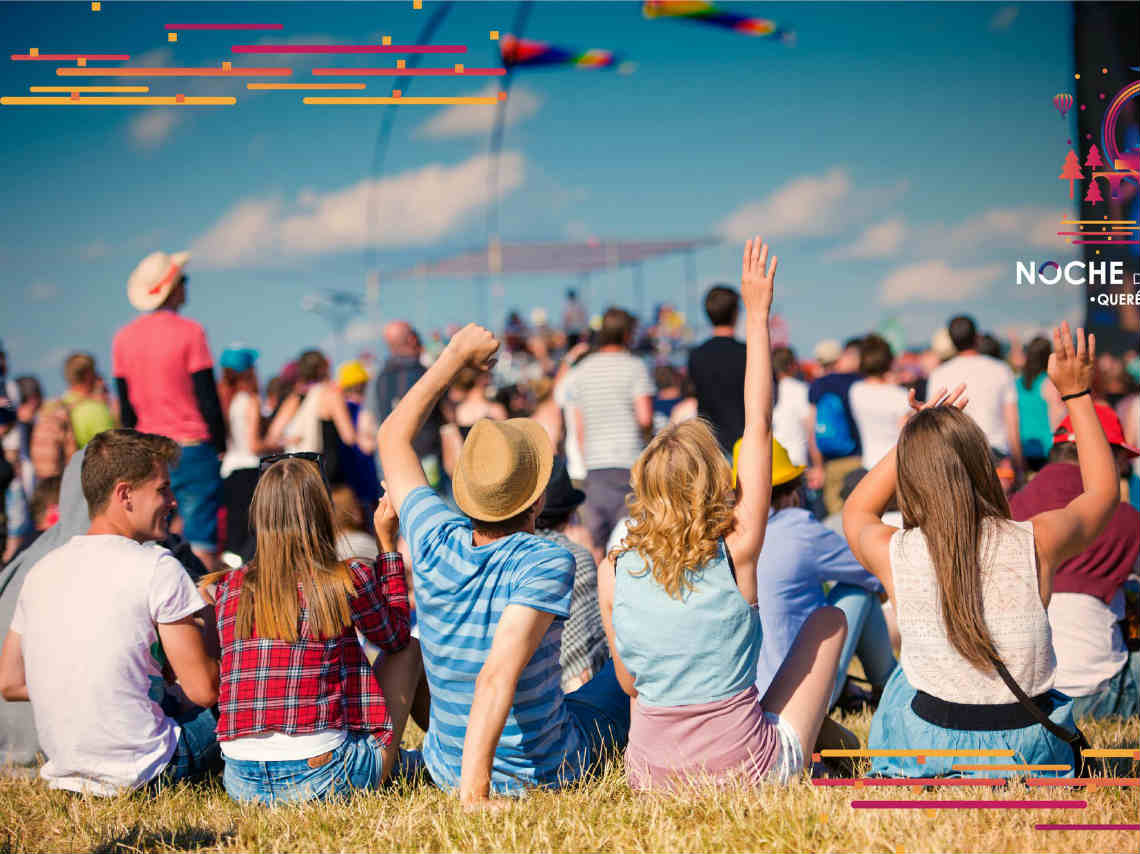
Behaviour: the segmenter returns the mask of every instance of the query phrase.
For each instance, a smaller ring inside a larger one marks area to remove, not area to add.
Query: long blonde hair
[[[256,535],[257,555],[246,570],[237,610],[236,637],[253,638],[255,625],[258,636],[293,642],[298,641],[300,610],[298,587],[303,590],[310,630],[318,640],[339,636],[351,623],[350,597],[355,596],[355,588],[345,565],[337,560],[332,505],[318,467],[310,460],[288,458],[271,465],[259,480],[252,499],[250,518]]]
[[[937,407],[918,412],[903,428],[897,447],[898,497],[905,529],[919,528],[924,536],[940,589],[941,614],[950,644],[963,658],[984,672],[991,672],[998,651],[985,621],[982,590],[981,557],[983,526],[988,520],[1009,520],[1011,511],[993,466],[988,440],[972,419],[956,407]]]
[[[632,496],[628,501],[630,527],[618,551],[635,550],[645,561],[644,572],[650,572],[670,597],[681,598],[684,591],[693,589],[692,574],[716,555],[719,541],[732,529],[734,504],[731,470],[707,422],[695,419],[664,428],[651,442],[635,463],[631,473]]]

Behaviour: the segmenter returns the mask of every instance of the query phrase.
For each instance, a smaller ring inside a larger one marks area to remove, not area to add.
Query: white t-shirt
[[[220,476],[224,479],[236,470],[245,469],[258,469],[260,462],[259,457],[249,447],[248,439],[251,422],[260,416],[254,403],[254,397],[248,392],[243,390],[236,393],[231,401],[228,412],[228,425],[229,433],[226,451],[221,461]]]
[[[807,425],[811,415],[807,383],[791,377],[784,377],[779,380],[776,404],[773,409],[772,421],[773,437],[787,450],[791,463],[795,466],[807,465],[809,439]]]
[[[555,401],[562,409],[565,427],[564,449],[567,461],[567,471],[571,480],[580,481],[585,479],[587,473],[575,416],[576,409],[569,400],[567,392],[567,384],[573,369],[567,375],[554,389],[553,396]]]
[[[994,358],[978,354],[958,355],[934,370],[928,379],[928,395],[932,395],[944,387],[949,393],[962,383],[967,383],[966,395],[969,399],[964,411],[972,417],[985,434],[991,447],[1003,453],[1010,452],[1010,440],[1004,419],[1004,409],[1007,404],[1016,405],[1015,377],[1006,363]]]
[[[885,457],[898,440],[903,420],[909,411],[908,392],[901,387],[887,383],[876,383],[860,380],[852,385],[849,392],[849,400],[853,417],[856,423],[862,443],[862,466],[869,470]]]
[[[31,568],[19,596],[10,629],[20,635],[27,684],[39,741],[48,758],[40,773],[51,787],[107,795],[146,783],[162,772],[173,756],[181,728],[165,715],[154,697],[161,697],[163,678],[156,654],[159,650],[156,623],[174,623],[206,606],[180,562],[166,549],[154,543],[142,544],[118,535],[78,535],[45,556]]]
[[[1055,592],[1051,597],[1048,613],[1057,661],[1056,688],[1071,697],[1084,697],[1098,692],[1106,681],[1117,675],[1127,662],[1128,653],[1118,622],[1125,616],[1123,590],[1119,590],[1109,605],[1098,598],[1087,594]]]
[[[635,414],[634,401],[640,397],[653,395],[654,389],[644,362],[627,352],[597,352],[584,358],[564,381],[568,401],[581,408],[585,428],[584,447],[585,466],[588,471],[608,468],[631,469],[645,445]]]

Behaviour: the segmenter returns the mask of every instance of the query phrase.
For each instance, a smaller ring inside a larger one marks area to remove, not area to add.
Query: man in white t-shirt
[[[979,353],[977,329],[973,319],[967,316],[956,316],[949,321],[948,331],[958,355],[936,368],[929,377],[927,394],[935,394],[941,387],[951,391],[964,382],[967,386],[968,403],[964,411],[972,417],[985,434],[996,457],[1010,457],[1017,472],[1023,469],[1020,445],[1016,388],[1013,372],[1005,362]]]
[[[218,664],[208,653],[201,622],[206,604],[176,557],[153,541],[165,538],[176,505],[168,469],[178,459],[179,445],[166,437],[129,430],[110,430],[97,435],[87,446],[80,477],[91,517],[90,528],[42,558],[27,574],[0,657],[0,692],[7,701],[31,701],[39,741],[48,759],[40,773],[51,787],[104,795],[150,783],[168,783],[205,774],[219,761],[212,711],[218,692]],[[171,670],[188,704],[166,685]]]
[[[635,321],[629,313],[619,308],[610,308],[604,313],[597,351],[581,360],[565,381],[567,399],[576,409],[577,431],[582,442],[585,467],[587,471],[585,486],[588,525],[595,548],[600,549],[605,545],[615,524],[625,514],[625,498],[629,491],[630,470],[645,446],[647,434],[652,425],[654,388],[645,364],[629,352]]]
[[[806,466],[809,461],[809,448],[814,434],[812,429],[812,409],[809,399],[809,385],[798,378],[798,364],[794,351],[787,347],[777,347],[772,350],[772,364],[777,380],[777,394],[772,416],[773,437],[787,450],[791,463],[795,466]]]

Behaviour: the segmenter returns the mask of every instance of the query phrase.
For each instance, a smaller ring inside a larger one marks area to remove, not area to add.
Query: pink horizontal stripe
[[[269,30],[283,30],[283,24],[199,24],[165,24],[165,30],[198,31],[210,30],[215,31],[254,30],[264,31]]]
[[[39,60],[60,61],[77,60],[81,58],[92,60],[129,60],[131,55],[123,54],[104,54],[82,53],[72,53],[70,54],[39,54],[34,56],[27,54],[14,54],[9,57],[13,60]]]
[[[373,68],[314,68],[312,74],[319,76],[353,76],[358,75],[373,76],[501,76],[505,74],[505,68],[466,68],[461,72],[452,69],[432,68],[425,69]]]
[[[1006,809],[1082,809],[1087,807],[1087,802],[1082,800],[1058,801],[1032,800],[954,800],[947,801],[925,800],[874,801],[862,800],[851,801],[852,808],[883,809],[970,809],[983,808]]]
[[[1118,246],[1131,245],[1140,245],[1140,240],[1127,241],[1121,240],[1089,241],[1077,241],[1075,240],[1070,242],[1075,245],[1114,245]]]
[[[1035,824],[1035,830],[1109,830],[1140,831],[1140,824]]]
[[[1004,786],[1008,781],[1004,778],[971,778],[958,777],[954,778],[819,778],[811,780],[813,785],[822,786],[847,786],[856,787],[860,784],[867,787],[886,786]]]
[[[431,45],[423,46],[401,45],[233,45],[230,52],[242,54],[385,54],[406,53],[425,54],[466,53],[467,49],[465,45]]]
[[[1087,236],[1116,235],[1131,235],[1136,229],[1130,230],[1116,230],[1094,231],[1092,230],[1076,232],[1057,232],[1058,235],[1073,236]]]

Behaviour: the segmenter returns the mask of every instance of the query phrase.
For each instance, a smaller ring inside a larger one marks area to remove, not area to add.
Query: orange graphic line
[[[1109,225],[1136,225],[1140,223],[1136,220],[1062,220],[1061,224],[1086,224]],[[1118,751],[1120,753],[1129,754],[1134,751]]]
[[[123,54],[105,54],[83,53],[55,54],[38,54],[12,54],[9,59],[19,61],[35,61],[39,60],[56,61],[72,61],[80,59],[99,60],[129,60],[131,55]]]
[[[61,67],[56,69],[57,76],[147,76],[170,77],[199,77],[212,76],[225,77],[248,76],[287,76],[292,74],[292,68],[274,67],[246,67],[226,69],[212,68],[192,68],[188,67],[180,68],[157,67],[149,68],[81,68]]]
[[[365,83],[247,83],[246,88],[250,90],[363,90],[367,87]]]
[[[144,93],[149,92],[149,86],[126,86],[30,86],[29,91],[34,93],[63,92],[95,92]]]
[[[968,771],[995,770],[1042,770],[1065,771],[1071,770],[1071,766],[1062,764],[953,764],[952,770]]]
[[[1107,757],[1130,758],[1140,760],[1140,749],[1133,748],[1129,749],[1094,749],[1090,748],[1081,750],[1082,756],[1098,757],[1109,758]]]
[[[500,101],[496,96],[489,97],[306,97],[301,100],[307,105],[384,105],[397,104],[420,105],[454,105],[458,104],[477,105],[495,105]]]
[[[978,757],[1012,757],[1015,751],[1011,749],[967,750],[963,749],[901,749],[897,750],[883,749],[825,749],[818,752],[821,757],[864,757],[885,756],[906,757],[955,756]],[[990,768],[995,768],[1000,766],[984,766]]]
[[[40,97],[6,96],[0,98],[0,105],[8,106],[23,105],[67,105],[152,106],[156,105],[171,106],[177,105],[198,106],[226,106],[236,104],[236,98],[232,97],[161,96],[76,97]]]
[[[1029,786],[1086,786],[1090,787],[1109,786],[1132,787],[1140,786],[1140,778],[1028,778],[1026,781]]]

